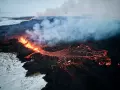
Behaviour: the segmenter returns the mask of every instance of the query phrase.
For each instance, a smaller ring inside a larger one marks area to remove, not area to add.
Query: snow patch
[[[0,18],[0,26],[5,25],[7,25],[18,24],[23,21],[28,21],[26,20],[14,20],[6,18]]]
[[[15,54],[7,53],[0,53],[0,88],[1,86],[0,90],[34,90],[32,89],[37,90],[41,90],[44,86],[45,88],[46,83],[42,77],[46,75],[41,75],[30,77],[25,77],[26,71],[23,67],[22,67],[24,63],[22,63],[17,59]]]

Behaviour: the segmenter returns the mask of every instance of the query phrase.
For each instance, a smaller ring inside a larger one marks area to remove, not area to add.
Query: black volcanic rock
[[[56,63],[56,61],[59,59],[56,57],[52,57],[44,55],[42,55],[38,53],[34,54],[31,59],[28,59],[24,58],[25,56],[30,54],[32,51],[26,48],[21,44],[17,42],[18,41],[14,39],[7,41],[9,42],[1,42],[0,45],[1,52],[17,52],[17,56],[19,59],[19,60],[23,62],[24,60],[25,64],[22,66],[28,71],[26,74],[26,76],[30,76],[35,73],[38,72],[45,74],[47,75],[44,78],[45,81],[48,82],[47,85],[41,90],[102,90],[100,89],[107,90],[114,90],[119,87],[120,79],[120,69],[117,64],[120,62],[120,57],[119,59],[120,53],[120,37],[118,36],[116,36],[105,40],[97,41],[91,41],[84,43],[94,48],[99,49],[103,49],[108,50],[109,57],[110,57],[112,61],[112,65],[108,67],[109,66],[100,66],[94,63],[87,63],[83,65],[85,66],[81,66],[81,68],[74,66],[69,67],[68,70],[71,74],[71,75],[63,69],[59,68]],[[71,43],[71,47],[74,47],[78,45],[76,44],[77,45]],[[62,43],[61,47],[65,47],[63,48],[67,47],[67,45],[65,46]],[[48,51],[52,51],[52,47],[48,49],[50,50]],[[56,65],[55,67],[51,67],[51,65]],[[57,47],[56,46],[55,51],[57,51]],[[58,48],[59,51],[60,48]],[[57,46],[59,47],[61,46]]]
[[[106,66],[100,66],[95,63],[85,63],[84,66],[79,66],[82,68],[80,68],[73,66],[69,67],[68,70],[70,73],[70,74],[64,70],[57,66],[56,61],[59,59],[56,57],[52,57],[44,55],[44,56],[40,54],[37,53],[33,55],[30,59],[24,57],[34,52],[24,47],[22,44],[18,43],[16,39],[12,39],[7,41],[4,41],[4,38],[11,36],[23,34],[28,29],[32,29],[34,24],[39,23],[41,23],[43,19],[38,19],[40,20],[35,19],[31,19],[33,20],[21,22],[20,24],[10,25],[0,26],[0,52],[4,52],[17,53],[17,56],[21,62],[24,62],[23,68],[24,68],[28,71],[25,76],[29,76],[37,72],[39,72],[45,74],[44,80],[48,83],[47,84],[42,90],[115,90],[118,88],[119,90],[120,76],[120,67],[118,67],[118,63],[120,63],[120,35],[117,35],[113,37],[103,40],[95,41],[91,39],[88,41],[81,44],[85,44],[93,48],[98,49],[103,49],[108,51],[108,55],[111,59],[112,63],[112,65],[108,67]],[[75,47],[79,45],[81,43],[77,43],[75,42],[73,43],[61,44],[57,46],[44,48],[45,50],[50,51],[57,51],[70,46],[71,47]],[[54,22],[54,18],[52,17],[48,17],[48,18],[52,24],[53,20]],[[51,65],[56,65],[52,67],[51,66]]]

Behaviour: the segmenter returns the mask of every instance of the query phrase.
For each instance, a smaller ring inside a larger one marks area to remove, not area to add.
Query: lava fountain
[[[33,53],[27,56],[26,57],[26,58],[30,58],[33,54],[37,53],[41,53],[40,54],[54,57],[58,57],[59,58],[58,63],[59,63],[63,66],[61,67],[66,66],[68,66],[72,64],[77,65],[81,64],[78,62],[83,62],[85,60],[91,60],[97,62],[98,62],[99,65],[107,65],[107,66],[111,65],[111,60],[107,55],[107,51],[105,50],[101,50],[99,51],[93,50],[88,46],[82,44],[74,48],[69,48],[54,52],[51,52],[43,50],[40,46],[41,45],[35,45],[34,42],[32,42],[26,38],[21,36],[18,40],[20,43],[24,45],[24,47],[25,47],[32,50],[33,52]]]

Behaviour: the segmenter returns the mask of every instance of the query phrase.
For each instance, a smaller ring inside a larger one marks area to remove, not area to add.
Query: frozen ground
[[[41,78],[45,75],[40,75],[29,77],[25,77],[26,71],[22,66],[24,64],[22,63],[17,59],[15,54],[7,53],[0,53],[0,90],[41,90],[46,84],[46,82]]]
[[[0,18],[0,26],[5,25],[9,25],[18,24],[23,21],[28,21],[26,20],[15,20],[7,18]]]

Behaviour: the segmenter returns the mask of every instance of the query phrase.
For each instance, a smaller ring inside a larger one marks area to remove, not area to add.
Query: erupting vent
[[[63,70],[67,70],[67,67],[71,65],[79,66],[84,62],[88,60],[94,61],[98,63],[100,65],[111,65],[111,60],[107,55],[107,51],[105,50],[98,51],[97,49],[97,51],[93,50],[88,46],[82,44],[76,47],[64,49],[59,51],[53,52],[49,52],[44,50],[39,46],[34,44],[34,42],[29,41],[31,40],[26,40],[28,39],[24,37],[20,37],[18,41],[24,45],[24,47],[25,47],[32,50],[33,52],[33,53],[25,57],[26,58],[31,58],[32,55],[36,53],[40,53],[40,54],[49,56],[54,57],[58,57],[59,59],[58,58],[57,63],[59,67],[65,69]]]

